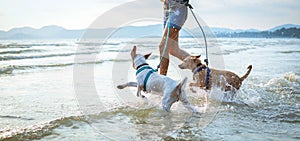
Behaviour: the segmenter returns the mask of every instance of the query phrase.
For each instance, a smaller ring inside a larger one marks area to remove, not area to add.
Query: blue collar
[[[193,71],[194,75],[203,70],[208,68],[209,67],[203,66],[199,68],[195,68]]]
[[[210,71],[209,67],[203,66],[202,67],[193,69],[193,71],[194,75],[195,75],[201,71],[206,69],[207,71],[206,75],[205,84],[206,89],[209,89],[209,81],[210,77],[209,79],[210,75]],[[197,66],[197,67],[201,65],[202,64],[198,65]]]

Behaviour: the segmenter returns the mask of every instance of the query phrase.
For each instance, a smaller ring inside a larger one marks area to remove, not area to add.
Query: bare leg
[[[183,60],[187,57],[191,55],[187,53],[187,52],[179,48],[178,42],[179,32],[181,30],[179,30],[175,28],[170,28],[170,32],[169,34],[167,48],[166,46],[165,52],[163,58],[162,56],[165,46],[166,41],[168,34],[168,30],[167,26],[164,30],[163,37],[159,46],[160,54],[160,56],[162,59],[160,67],[160,74],[164,75],[168,74],[167,73],[169,62],[169,53],[174,56],[181,60]]]
[[[170,28],[170,39],[171,37],[170,46],[171,46],[170,50],[170,54],[176,57],[181,60],[183,60],[187,57],[191,55],[189,54],[185,51],[179,48],[178,40],[179,36],[179,32],[180,30],[174,28]]]
[[[165,48],[166,41],[167,37],[168,28],[166,27],[164,30],[163,37],[160,43],[159,47],[160,55],[160,59],[162,59],[160,65],[160,74],[163,75],[167,75],[168,68],[169,64],[169,52],[170,46],[169,48],[170,42],[169,44],[170,38],[168,41],[168,46]],[[165,50],[165,53],[164,51]]]

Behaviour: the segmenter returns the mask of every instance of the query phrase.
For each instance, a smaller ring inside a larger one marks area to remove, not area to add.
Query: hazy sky
[[[128,2],[135,2],[131,0],[55,0],[0,0],[0,30],[8,30],[15,27],[19,27],[28,26],[38,28],[48,25],[57,25],[62,26],[68,29],[83,29],[88,27],[91,23],[105,12]],[[208,26],[215,27],[226,27],[236,29],[243,29],[254,28],[264,30],[279,25],[288,23],[300,25],[300,0],[222,0],[189,0],[192,2],[197,13]],[[160,0],[152,0],[153,4],[148,2],[146,6],[142,5],[139,7],[128,7],[128,10],[133,10],[137,14],[143,14],[143,12],[149,12],[162,18],[162,13]]]

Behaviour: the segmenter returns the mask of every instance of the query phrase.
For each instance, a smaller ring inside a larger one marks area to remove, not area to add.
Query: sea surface
[[[136,45],[139,53],[152,53],[148,63],[155,69],[159,62],[158,47],[160,39],[156,38],[132,39],[123,39],[88,40],[0,40],[0,140],[175,140],[229,140],[233,141],[246,140],[300,140],[300,39],[233,38],[220,38],[209,40],[208,48],[209,66],[213,68],[224,69],[231,71],[241,76],[246,73],[248,65],[253,65],[252,71],[239,90],[233,100],[223,100],[224,92],[216,87],[208,93],[196,88],[197,93],[193,93],[187,84],[186,93],[190,101],[199,110],[201,114],[192,114],[184,108],[180,102],[173,105],[170,114],[161,109],[161,97],[151,94],[145,94],[147,100],[135,96],[136,88],[130,88],[120,90],[116,89],[116,85],[130,81],[135,81],[135,71],[132,67],[130,52],[131,46]],[[180,47],[193,55],[201,54],[201,60],[205,59],[205,50],[202,40],[198,41],[190,38],[181,38]],[[178,81],[188,76],[188,82],[194,81],[191,78],[192,74],[190,70],[181,70],[177,67],[180,61],[172,56],[168,76]]]

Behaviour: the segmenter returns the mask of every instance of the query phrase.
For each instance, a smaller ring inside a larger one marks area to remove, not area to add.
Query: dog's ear
[[[148,59],[149,57],[152,53],[151,53],[144,55],[145,59]]]
[[[132,50],[131,51],[131,56],[133,59],[136,54],[136,46],[133,46]]]
[[[191,56],[189,57],[193,60],[197,59],[201,57],[201,55],[196,55],[198,56]]]

